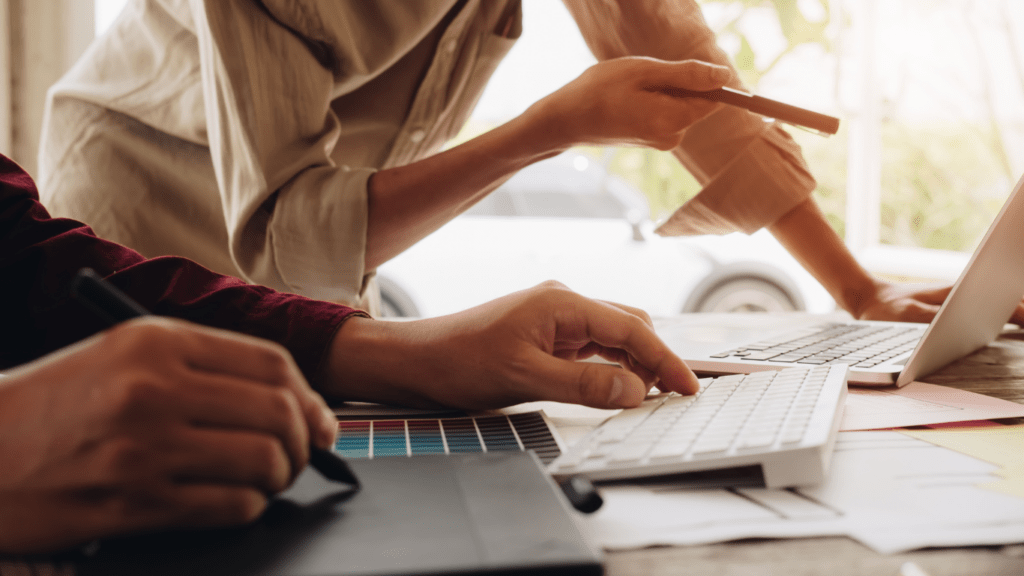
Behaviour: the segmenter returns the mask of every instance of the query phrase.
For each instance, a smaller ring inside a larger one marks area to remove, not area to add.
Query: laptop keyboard
[[[923,333],[923,327],[893,327],[846,324],[826,324],[815,328],[785,335],[775,339],[763,341],[737,349],[715,354],[711,358],[733,358],[749,361],[766,361],[813,365],[845,364],[858,368],[870,368],[913,350]]]
[[[557,476],[581,474],[595,480],[621,479],[761,465],[765,485],[772,487],[818,483],[824,478],[846,388],[847,366],[803,367],[702,379],[700,391],[696,395],[663,394],[648,398],[640,407],[624,410],[612,417],[565,452],[548,467]]]

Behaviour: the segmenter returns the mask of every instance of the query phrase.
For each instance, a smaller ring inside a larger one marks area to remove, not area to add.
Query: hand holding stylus
[[[838,129],[839,119],[739,91],[726,86],[733,78],[732,69],[696,60],[666,61],[643,57],[622,57],[596,63],[570,83],[535,104],[516,122],[524,121],[533,126],[519,141],[544,146],[556,152],[575,146],[585,145],[606,146],[636,145],[670,151],[680,144],[686,129],[724,104],[737,107],[826,134],[834,134]]]
[[[263,513],[270,495],[287,488],[298,466],[305,465],[311,439],[320,449],[330,445],[333,415],[320,409],[311,426],[302,408],[304,380],[296,373],[289,355],[275,345],[262,345],[247,337],[170,318],[151,316],[127,321],[41,359],[8,372],[0,384],[0,462],[0,550],[19,554],[60,550],[112,535],[168,528],[222,527],[252,521]]]
[[[257,348],[265,348],[268,355],[275,353],[282,358],[280,362],[289,374],[278,375],[279,370],[259,371],[260,362],[250,367],[249,375],[256,380],[265,380],[269,383],[278,383],[282,380],[302,380],[297,386],[302,389],[299,395],[308,399],[302,408],[310,420],[311,430],[320,430],[320,438],[314,439],[309,454],[309,463],[329,479],[350,484],[355,487],[359,486],[358,481],[344,462],[329,449],[334,434],[335,418],[324,403],[307,385],[303,386],[304,380],[285,351],[274,349],[270,343],[246,337],[237,347],[240,353],[246,343]],[[80,271],[75,279],[71,294],[111,326],[131,319],[150,315],[145,309],[122,292],[104,280],[91,269],[85,268]],[[293,451],[293,465],[300,464],[296,459]],[[293,468],[293,475],[302,467]]]

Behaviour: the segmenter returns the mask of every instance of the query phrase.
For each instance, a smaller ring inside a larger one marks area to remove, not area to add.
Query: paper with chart
[[[996,474],[1000,479],[978,485],[980,487],[1024,498],[1024,425],[1014,425],[1008,426],[995,425],[981,427],[929,430],[911,430],[903,433],[980,459],[1000,467]]]
[[[850,386],[840,430],[847,431],[894,428],[942,423],[972,421],[1016,417],[1024,417],[1024,405],[949,387],[919,382],[913,382],[901,388],[866,388]]]
[[[766,538],[847,535],[880,552],[891,553],[930,546],[999,544],[1024,541],[1024,499],[977,487],[998,480],[999,466],[894,431],[840,432],[829,480],[819,487],[794,490],[736,489],[680,489],[669,484],[602,487],[605,505],[588,520],[598,541],[608,549],[624,549],[660,545],[691,545],[759,537]]]

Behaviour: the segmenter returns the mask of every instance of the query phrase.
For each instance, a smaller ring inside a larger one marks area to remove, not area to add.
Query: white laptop
[[[804,315],[796,319],[768,315],[756,319],[747,314],[725,319],[728,315],[694,315],[660,321],[655,325],[659,334],[695,371],[714,374],[745,373],[796,366],[849,364],[849,382],[864,385],[905,385],[990,343],[1001,331],[1024,292],[1024,180],[1022,176],[932,322],[928,324],[865,321],[825,322],[819,317]],[[834,339],[830,342],[816,344],[817,335],[822,330]]]

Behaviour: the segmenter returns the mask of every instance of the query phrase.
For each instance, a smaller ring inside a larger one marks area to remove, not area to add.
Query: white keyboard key
[[[650,451],[649,458],[654,459],[667,458],[671,457],[676,458],[683,456],[689,449],[689,442],[679,442],[667,441],[664,439]]]
[[[727,440],[715,440],[704,442],[700,441],[694,446],[693,453],[703,455],[722,452],[726,451],[729,447],[731,443]]]
[[[612,453],[608,458],[611,463],[622,463],[635,462],[640,460],[647,450],[648,445],[644,444],[630,444],[628,445],[621,445],[619,449]]]
[[[804,435],[803,430],[795,430],[791,431],[788,431],[783,434],[780,441],[784,444],[788,444],[800,442],[803,438]]]
[[[594,459],[601,458],[605,458],[609,456],[618,449],[623,444],[619,443],[604,443],[597,446],[589,452],[588,458]]]
[[[577,451],[570,454],[566,455],[567,457],[561,462],[565,466],[576,467],[580,465],[586,458],[587,454],[582,451]]]
[[[744,439],[740,442],[738,447],[745,449],[751,448],[766,447],[772,444],[774,440],[774,434],[763,434],[761,435],[755,435]]]

